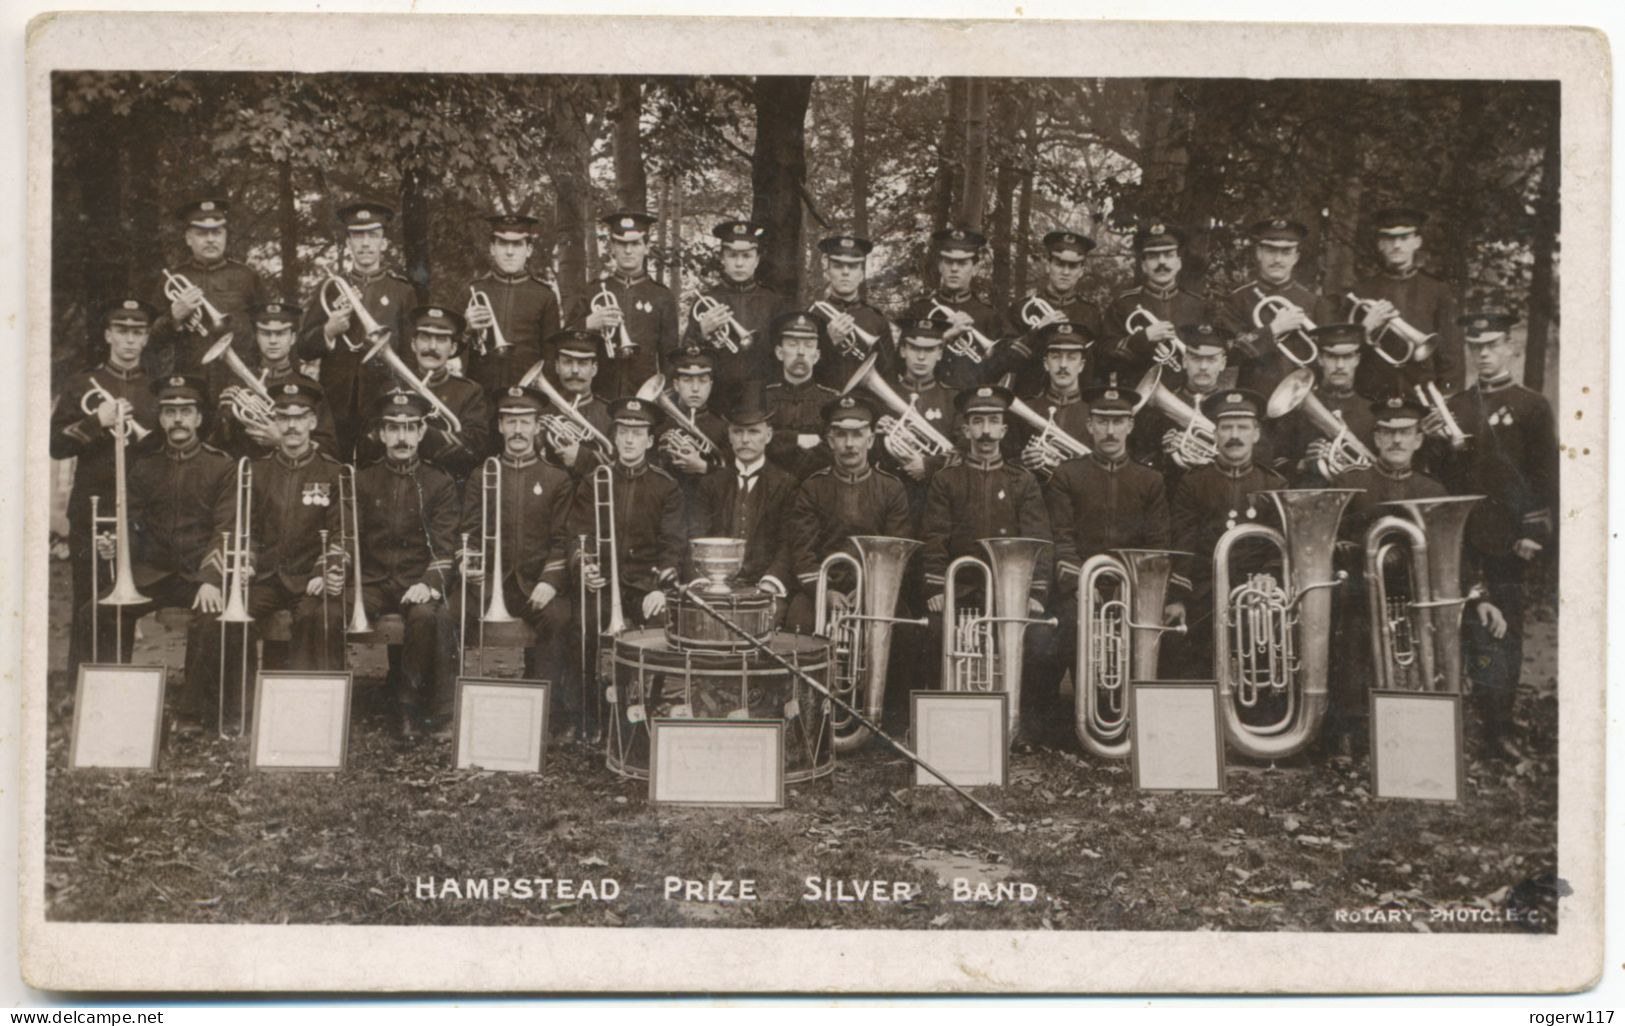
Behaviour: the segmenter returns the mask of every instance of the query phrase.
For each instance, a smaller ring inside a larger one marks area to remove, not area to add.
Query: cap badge
[[[170,387],[183,387],[186,383],[185,378],[180,376],[173,376],[169,379],[168,383]]]
[[[444,317],[443,311],[437,308],[429,308],[427,312],[428,316],[437,318]]]
[[[139,303],[135,300],[131,300],[127,299],[122,302],[122,308],[126,310],[135,310],[139,308]]]
[[[1073,334],[1073,329],[1070,323],[1063,322],[1057,324],[1054,330],[1056,334]]]
[[[370,220],[372,216],[368,210],[364,209],[360,209],[356,212],[355,216],[357,220]]]
[[[991,388],[984,386],[977,389],[977,398],[987,398],[992,397],[993,393]]]
[[[839,403],[840,408],[847,409],[853,408],[856,404],[855,400],[850,396],[843,396]]]
[[[951,232],[950,237],[956,240],[963,240],[965,237],[965,231],[958,229],[956,229]]]
[[[854,240],[850,237],[842,236],[839,241],[839,245],[845,247],[851,247],[855,246]]]
[[[199,206],[201,211],[213,211],[217,205],[212,201],[206,200],[201,202]]]
[[[512,398],[518,398],[523,397],[524,391],[521,387],[513,386],[508,389],[508,395]]]
[[[289,383],[284,385],[282,390],[284,395],[292,396],[298,394],[299,386],[294,383]]]
[[[1278,230],[1287,228],[1287,223],[1284,219],[1276,218],[1270,222],[1271,227]]]
[[[741,222],[736,224],[735,231],[742,234],[749,231],[749,226],[745,223]]]
[[[626,218],[622,218],[620,222],[620,227],[625,228],[632,228],[636,225],[634,219],[628,217]]]
[[[1231,403],[1238,403],[1242,401],[1242,395],[1238,392],[1233,392],[1228,394],[1225,401]]]
[[[1150,234],[1157,235],[1165,234],[1166,228],[1162,223],[1153,223],[1148,230]]]
[[[627,410],[631,412],[636,412],[641,411],[641,405],[639,400],[634,399],[627,402]]]
[[[1477,330],[1481,330],[1485,329],[1489,326],[1487,318],[1474,318],[1473,327]]]
[[[406,406],[409,402],[409,396],[403,393],[404,394],[397,394],[392,397],[392,403],[397,406]]]
[[[1107,400],[1111,400],[1116,401],[1119,397],[1119,392],[1114,389],[1109,389],[1104,392],[1103,397]]]
[[[1402,397],[1394,396],[1387,401],[1387,406],[1390,408],[1400,408],[1403,404],[1404,401]]]

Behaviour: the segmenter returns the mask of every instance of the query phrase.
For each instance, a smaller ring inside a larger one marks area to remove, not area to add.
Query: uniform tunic
[[[364,427],[364,421],[376,396],[393,385],[394,377],[385,365],[381,356],[362,366],[361,359],[371,348],[357,314],[352,316],[349,330],[329,343],[323,334],[327,317],[318,301],[311,301],[304,313],[295,352],[299,360],[320,362],[319,379],[337,431],[341,460],[354,452]],[[410,365],[409,345],[413,330],[409,315],[418,302],[417,293],[407,279],[396,271],[379,271],[367,277],[349,276],[348,280],[361,296],[363,305],[380,326],[390,332],[390,347]]]
[[[484,391],[476,382],[442,369],[426,376],[420,374],[426,385],[457,417],[461,426],[461,432],[454,436],[440,418],[432,416],[427,420],[427,430],[420,447],[423,457],[448,471],[459,483],[469,478],[489,453],[491,442],[491,407]]]
[[[1076,590],[1082,565],[1089,557],[1121,548],[1169,549],[1169,510],[1163,478],[1155,471],[1125,458],[1110,462],[1095,454],[1058,465],[1044,490],[1056,543],[1057,591],[1068,594]]]
[[[643,596],[670,581],[676,574],[685,555],[686,532],[682,491],[670,475],[646,460],[630,468],[618,461],[611,464],[614,523],[620,581],[625,614],[634,621],[643,620],[638,606]],[[595,540],[594,488],[591,481],[583,481],[577,490],[571,522],[571,536],[586,535],[590,546]],[[609,577],[608,561],[600,568],[605,578]]]
[[[341,538],[340,478],[344,467],[330,455],[312,448],[299,458],[291,458],[279,451],[252,461],[254,506],[253,537],[255,552],[255,582],[274,581],[290,592],[302,592],[311,578],[321,574],[321,530],[328,531],[328,557],[331,565],[347,565],[348,559]]]
[[[1024,333],[1013,340],[1011,348],[1020,359],[1011,387],[1019,395],[1033,394],[1044,387],[1046,378],[1036,332],[1030,329],[1029,322],[1023,317],[1022,310],[1028,301],[1036,296],[1061,313],[1066,321],[1084,325],[1094,343],[1085,352],[1085,362],[1079,374],[1079,380],[1086,383],[1095,380],[1097,358],[1093,348],[1104,338],[1104,322],[1100,307],[1075,290],[1067,297],[1056,295],[1047,285],[1012,305],[1006,322]]]
[[[451,476],[440,468],[420,460],[398,463],[385,459],[366,466],[356,474],[359,510],[363,584],[387,589],[394,597],[421,582],[440,592],[443,597],[451,595],[461,502],[459,493]]]
[[[183,451],[167,446],[136,458],[129,466],[129,523],[133,577],[138,586],[153,584],[172,574],[192,584],[221,584],[220,546],[223,532],[232,529],[235,517],[235,461],[218,449],[199,443]]]
[[[767,451],[768,458],[798,479],[803,479],[817,469],[829,465],[831,457],[827,443],[823,438],[824,426],[820,410],[838,393],[810,378],[797,386],[782,380],[765,388],[765,404],[772,412],[773,436]],[[802,448],[798,441],[800,435],[817,436],[819,440],[813,448]]]
[[[793,571],[802,591],[810,595],[815,587],[821,563],[831,553],[838,551],[857,554],[849,540],[856,535],[915,537],[903,484],[887,473],[867,466],[852,476],[833,466],[816,471],[800,483],[790,505],[787,533]],[[834,574],[833,586],[848,591],[853,583],[843,568]]]
[[[1218,540],[1230,527],[1244,523],[1262,523],[1279,528],[1274,502],[1258,492],[1287,487],[1283,476],[1254,463],[1232,468],[1215,462],[1185,473],[1171,488],[1170,503],[1171,533],[1175,548],[1188,553],[1183,570],[1175,570],[1174,587],[1190,589],[1190,623],[1201,622],[1212,615],[1213,557]],[[1250,544],[1233,547],[1232,584],[1240,583],[1243,572],[1256,572],[1279,560],[1272,547]]]
[[[468,377],[477,383],[491,396],[517,383],[524,373],[544,356],[543,343],[560,329],[561,318],[558,299],[552,287],[541,277],[527,271],[514,275],[506,275],[492,269],[474,279],[460,295],[469,296],[477,289],[488,298],[497,324],[511,348],[499,353],[487,338],[484,342],[487,351],[481,354],[479,337],[490,333],[469,331],[469,344],[462,354]]]
[[[1022,399],[1040,418],[1049,419],[1052,415],[1057,427],[1085,446],[1090,444],[1087,428],[1089,408],[1081,399],[1081,388],[1070,395],[1062,395],[1049,386],[1034,394],[1030,394]],[[1003,448],[1007,460],[1019,463],[1024,449],[1040,432],[1012,414],[1006,416],[1009,427]]]
[[[1238,368],[1237,386],[1261,392],[1266,398],[1283,377],[1298,366],[1282,354],[1270,325],[1255,326],[1253,312],[1261,296],[1278,296],[1301,308],[1316,325],[1332,324],[1336,317],[1335,304],[1295,279],[1279,284],[1270,284],[1255,278],[1232,291],[1225,299],[1216,313],[1218,324],[1234,335],[1231,363]],[[1301,338],[1294,334],[1283,341],[1292,351],[1301,355],[1308,349]]]
[[[1487,497],[1475,507],[1468,534],[1469,543],[1488,557],[1506,554],[1520,537],[1549,545],[1553,535],[1558,496],[1559,450],[1551,408],[1542,394],[1513,383],[1509,376],[1494,383],[1481,382],[1447,400],[1448,408],[1468,439],[1466,448],[1458,454],[1431,438],[1428,445],[1429,464],[1456,494],[1481,494]]]
[[[1130,332],[1126,330],[1127,321],[1139,306],[1160,319],[1178,326],[1211,322],[1210,306],[1202,297],[1180,286],[1177,281],[1166,288],[1159,288],[1148,283],[1130,289],[1116,297],[1109,305],[1104,316],[1104,345],[1096,346],[1099,355],[1095,363],[1096,382],[1105,383],[1113,371],[1119,375],[1118,382],[1132,387],[1152,365],[1158,345],[1148,339],[1143,325]]]
[[[775,317],[789,309],[789,302],[773,290],[753,280],[741,284],[725,280],[706,292],[707,296],[725,305],[733,317],[751,334],[743,346],[730,329],[727,336],[741,351],[734,353],[705,337],[693,312],[686,318],[683,343],[711,353],[715,361],[713,404],[718,410],[731,411],[747,381],[766,383],[779,377],[778,364],[769,335],[769,326]]]
[[[575,482],[567,472],[533,455],[516,460],[505,454],[500,458],[501,554],[505,585],[526,599],[540,582],[549,584],[562,593],[567,582],[566,568],[575,544],[570,517],[575,501]],[[485,503],[483,470],[469,476],[463,487],[459,534],[468,533],[470,547],[479,548],[483,534],[482,513]]]
[[[1034,538],[1049,542],[1052,538],[1047,509],[1037,480],[1032,474],[997,457],[985,462],[969,456],[934,475],[929,488],[921,535],[925,544],[921,556],[927,595],[941,593],[945,587],[945,573],[950,562],[961,555],[974,555],[986,561],[987,555],[980,543],[982,539],[1009,537]],[[1050,588],[1053,547],[1046,544],[1036,561],[1031,588],[1033,596],[1041,600]]]
[[[918,480],[908,474],[880,439],[872,453],[878,466],[901,481],[907,491],[912,522],[917,533],[925,510],[927,490],[932,477],[950,462],[958,458],[963,445],[958,428],[955,400],[957,391],[934,379],[923,386],[906,376],[894,384],[894,389],[904,402],[912,404],[926,422],[956,447],[943,455],[928,455],[924,457],[924,477]],[[880,415],[896,417],[895,413],[885,410]]]
[[[668,289],[643,273],[629,279],[613,274],[590,287],[576,303],[567,322],[569,327],[583,329],[592,309],[590,301],[593,295],[607,289],[616,299],[622,312],[625,326],[635,348],[630,355],[619,354],[620,332],[612,334],[616,357],[599,359],[599,380],[594,384],[608,396],[631,396],[642,382],[659,370],[669,371],[671,358],[679,348],[680,320],[676,299]]]
[[[162,312],[152,329],[152,343],[144,353],[144,364],[155,374],[200,374],[208,377],[211,389],[222,380],[223,365],[216,364],[204,369],[201,358],[222,333],[233,333],[233,350],[246,361],[255,348],[253,327],[246,314],[250,307],[266,300],[266,289],[260,276],[245,263],[228,258],[212,266],[205,266],[189,255],[185,261],[169,268],[171,272],[185,278],[202,291],[207,302],[226,317],[224,325],[215,329],[207,314],[203,314],[203,324],[211,330],[207,337],[198,334],[185,323],[177,323],[169,313],[172,303],[164,293],[162,274],[153,291],[154,304]]]
[[[1398,309],[1400,317],[1420,332],[1438,334],[1434,352],[1428,361],[1397,370],[1368,349],[1357,370],[1356,390],[1377,397],[1386,397],[1402,390],[1409,395],[1415,385],[1432,379],[1446,395],[1463,388],[1465,367],[1461,331],[1455,323],[1459,308],[1451,288],[1441,280],[1425,271],[1414,269],[1401,275],[1384,272],[1358,281],[1350,291],[1359,298],[1367,300],[1388,300]],[[1342,297],[1341,309],[1346,316],[1352,317],[1350,304]],[[1396,339],[1386,338],[1385,345],[1395,346]]]
[[[975,362],[955,353],[945,343],[938,371],[938,378],[952,388],[960,389],[994,381],[1005,373],[1015,371],[1027,356],[1013,349],[1008,342],[1002,342],[990,352],[980,351],[981,362]],[[940,289],[932,294],[915,299],[907,308],[905,316],[912,321],[941,315],[932,313],[933,307],[939,305],[971,315],[978,332],[999,344],[1009,332],[1002,313],[969,291],[952,295]],[[954,340],[953,346],[969,341],[964,338]]]

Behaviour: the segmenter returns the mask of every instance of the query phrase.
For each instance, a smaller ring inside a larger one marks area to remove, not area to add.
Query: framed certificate
[[[79,667],[72,727],[69,764],[71,769],[156,769],[161,742],[166,669],[162,666],[141,666],[84,664]]]
[[[1465,776],[1461,695],[1452,693],[1373,691],[1370,700],[1372,794],[1376,797],[1446,802],[1461,801]]]
[[[665,804],[716,806],[779,807],[784,804],[784,721],[776,720],[654,718],[649,789],[650,801]]]
[[[543,765],[548,734],[550,685],[543,681],[476,678],[459,678],[457,682],[453,729],[453,766],[457,769],[473,768],[508,772],[539,773]]]
[[[256,684],[250,763],[253,770],[328,771],[342,769],[346,763],[352,677],[349,671],[262,671]]]
[[[1140,790],[1221,793],[1224,789],[1224,744],[1220,723],[1217,682],[1211,681],[1134,681],[1130,686],[1131,767],[1134,786]]]
[[[1003,786],[1006,780],[1009,744],[1008,693],[1002,692],[912,691],[911,696],[911,733],[916,754],[959,786]],[[943,780],[915,765],[915,786],[943,786]]]

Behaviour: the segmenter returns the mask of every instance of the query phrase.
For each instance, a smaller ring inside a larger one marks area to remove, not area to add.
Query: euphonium
[[[608,573],[604,575],[610,595],[610,610],[609,623],[602,625],[602,632],[616,637],[626,630],[619,579],[613,487],[613,471],[610,464],[602,463],[594,467],[592,480],[595,524],[593,565],[602,571],[607,555]]]
[[[341,469],[339,479],[340,525],[340,544],[350,558],[352,566],[352,610],[345,629],[347,634],[368,634],[374,630],[365,612],[362,591],[362,572],[359,509],[354,467],[346,463]]]
[[[512,623],[515,619],[506,608],[503,583],[505,578],[502,554],[502,465],[499,457],[492,456],[485,459],[482,469],[481,545],[479,551],[478,565],[481,575],[482,623]],[[484,606],[485,590],[490,591],[489,606]]]
[[[1303,326],[1283,336],[1273,338],[1278,349],[1286,359],[1301,369],[1315,362],[1319,354],[1318,346],[1307,332],[1315,330],[1316,325],[1305,316]],[[1262,329],[1287,308],[1296,308],[1295,304],[1281,296],[1264,294],[1262,290],[1256,287],[1252,290],[1259,299],[1252,312],[1252,318],[1255,328]],[[1295,352],[1286,340],[1292,337],[1301,338],[1302,352]],[[1267,311],[1271,315],[1268,320],[1263,316]]]
[[[1183,360],[1186,350],[1185,343],[1175,335],[1164,342],[1158,344],[1153,359],[1156,364],[1177,372],[1183,370]],[[1141,330],[1146,330],[1159,323],[1164,323],[1142,305],[1138,305],[1125,317],[1124,328],[1126,333],[1131,334]]]
[[[838,337],[831,338],[846,354],[855,359],[865,359],[874,348],[879,338],[876,334],[866,331],[855,323],[850,332]],[[817,300],[810,305],[809,310],[830,322],[842,312],[825,300]]]
[[[1330,441],[1318,463],[1322,476],[1329,479],[1347,471],[1372,466],[1377,458],[1364,443],[1350,431],[1345,423],[1324,405],[1314,393],[1314,376],[1311,370],[1301,367],[1286,375],[1274,390],[1267,404],[1266,415],[1271,419],[1278,419],[1299,408],[1314,427]]]
[[[637,349],[624,321],[616,328],[605,328],[602,333],[606,344],[606,355],[608,359],[627,358]],[[601,282],[600,291],[592,296],[590,307],[593,311],[613,309],[617,311],[621,309],[616,297],[607,287],[607,283]]]
[[[1056,618],[1034,618],[1026,615],[1037,558],[1051,542],[1030,538],[987,538],[980,542],[989,557],[987,563],[969,554],[953,560],[946,569],[943,617],[942,686],[947,691],[1008,692],[1010,740],[1013,744],[1020,727],[1020,703],[1023,637],[1029,623],[1056,625]],[[956,579],[961,568],[981,573],[984,584],[982,595],[989,611],[957,609]]]
[[[462,427],[455,413],[409,368],[395,351],[387,335],[380,338],[362,359],[361,363],[369,363],[379,357],[405,386],[428,402],[432,410],[432,415],[440,418],[452,436],[460,435]]]
[[[973,326],[957,337],[947,347],[947,351],[975,363],[982,363],[985,354],[991,353],[997,342]],[[954,314],[959,312],[940,302],[935,302],[929,312],[929,316],[952,322]]]
[[[272,417],[274,405],[262,377],[256,377],[232,348],[232,334],[227,333],[214,343],[201,359],[201,365],[209,365],[219,360],[242,382],[242,386],[231,386],[221,390],[220,401],[229,407],[234,417],[243,425],[265,431],[273,430]]]
[[[682,458],[692,453],[706,460],[715,457],[720,451],[717,443],[705,434],[692,414],[680,407],[665,388],[666,382],[663,373],[655,372],[635,392],[638,399],[655,404],[677,426],[661,435],[660,443],[662,450],[675,457]]]
[[[484,356],[488,351],[497,354],[502,354],[512,349],[512,344],[506,339],[496,318],[489,296],[471,285],[468,307],[472,309],[483,309],[492,313],[492,322],[489,328],[481,330],[476,338],[476,347],[479,354]]]
[[[201,300],[200,306],[188,317],[186,324],[190,330],[201,336],[207,336],[211,331],[219,328],[227,319],[206,297]],[[163,274],[165,278],[164,293],[166,298],[174,302],[182,292],[194,287],[192,281],[181,275],[173,274],[165,268]],[[204,323],[207,316],[208,323]]]
[[[707,337],[717,347],[736,354],[745,346],[750,344],[753,333],[745,328],[730,311],[723,325],[712,335]],[[725,304],[713,297],[702,293],[694,293],[691,300],[690,315],[697,323],[701,314],[707,314]]]
[[[318,300],[324,313],[330,316],[340,308],[348,309],[359,323],[368,342],[377,342],[388,339],[390,333],[388,329],[379,324],[366,308],[362,297],[349,282],[340,275],[330,273],[318,289]],[[359,351],[367,344],[352,342],[347,333],[342,337],[350,351]]]
[[[548,434],[549,442],[556,450],[591,442],[603,459],[613,459],[614,449],[610,440],[579,412],[574,405],[548,381],[544,372],[545,360],[535,362],[519,382],[520,387],[535,387],[559,413],[555,415],[543,415],[542,423]]]
[[[1415,386],[1414,392],[1424,408],[1438,415],[1452,449],[1459,451],[1466,447],[1469,437],[1461,428],[1459,423],[1449,409],[1446,400],[1433,381],[1429,381],[1422,385]]]
[[[845,396],[861,385],[873,394],[895,413],[895,417],[882,417],[877,425],[884,435],[884,443],[888,451],[899,460],[905,460],[912,455],[931,456],[945,456],[954,451],[953,443],[928,422],[912,403],[904,401],[879,374],[875,367],[880,356],[878,351],[870,354],[842,389],[841,394]]]
[[[1438,333],[1425,333],[1406,322],[1403,318],[1396,316],[1387,322],[1375,335],[1368,338],[1367,343],[1381,359],[1396,368],[1412,362],[1421,363],[1428,360],[1437,346]],[[1350,292],[1345,294],[1345,298],[1352,304],[1349,319],[1357,324],[1361,321],[1365,312],[1375,305],[1376,301],[1363,299]],[[1383,340],[1391,334],[1403,349],[1391,353],[1383,344]]]
[[[126,449],[133,422],[121,412],[112,428],[115,469],[115,567],[113,585],[108,595],[99,599],[97,604],[119,606],[143,604],[151,600],[139,591],[134,581],[131,568]]]
[[[1252,759],[1267,760],[1286,758],[1302,750],[1317,737],[1328,707],[1327,673],[1330,632],[1331,589],[1347,576],[1331,574],[1338,522],[1355,489],[1267,490],[1281,517],[1282,531],[1257,523],[1240,523],[1220,537],[1213,555],[1214,646],[1213,667],[1219,683],[1226,735],[1233,748]],[[1244,583],[1231,587],[1230,549],[1251,537],[1267,540],[1282,552],[1282,585],[1270,572],[1252,572]],[[1243,710],[1254,711],[1265,693],[1282,698],[1283,712],[1273,723],[1244,720]]]
[[[1080,569],[1078,589],[1077,650],[1073,674],[1075,698],[1075,731],[1084,749],[1099,758],[1123,758],[1129,756],[1128,719],[1128,687],[1133,680],[1157,680],[1157,661],[1163,632],[1185,633],[1185,625],[1167,626],[1161,624],[1174,557],[1189,554],[1162,550],[1123,549],[1090,557]],[[1115,581],[1115,595],[1099,600],[1095,592],[1107,581]]]
[[[1148,404],[1182,428],[1183,432],[1175,460],[1187,469],[1211,463],[1217,456],[1216,429],[1214,423],[1178,397],[1161,382],[1161,367],[1153,366],[1142,378],[1135,390],[1140,394],[1142,407]]]
[[[1463,608],[1467,599],[1461,593],[1462,548],[1467,522],[1474,506],[1484,496],[1472,495],[1389,501],[1382,504],[1400,509],[1421,527],[1427,541],[1426,553],[1428,590],[1431,596],[1423,607],[1431,622],[1435,668],[1426,689],[1450,693],[1461,693],[1463,673],[1460,649],[1460,630]]]
[[[1010,412],[1027,424],[1036,434],[1034,440],[1044,455],[1046,465],[1054,465],[1067,460],[1081,458],[1089,455],[1091,450],[1087,445],[1064,430],[1055,422],[1053,412],[1047,417],[1041,415],[1028,404],[1018,398],[1013,398],[1009,407]]]
[[[892,629],[895,623],[927,624],[925,619],[902,618],[894,616],[908,559],[922,543],[909,539],[879,536],[854,536],[850,539],[857,553],[833,552],[821,564],[815,592],[816,620],[813,633],[830,638],[833,644],[830,690],[837,698],[862,710],[867,718],[877,723],[883,715]],[[835,752],[851,752],[863,746],[872,732],[836,706],[832,713]],[[853,599],[848,609],[831,612],[828,607],[830,571],[842,564],[849,565],[856,581]]]

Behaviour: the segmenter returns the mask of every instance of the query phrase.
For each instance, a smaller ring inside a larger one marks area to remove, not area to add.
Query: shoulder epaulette
[[[832,396],[840,394],[834,389],[828,386],[815,382],[816,388]]]
[[[781,390],[785,387],[785,383],[783,381],[779,381],[768,384],[764,387],[764,391],[769,391],[777,389]]]
[[[326,451],[321,449],[317,449],[316,454],[318,458],[333,464],[343,466],[344,464],[339,460]]]
[[[230,456],[225,451],[207,443],[200,443],[202,449],[207,452],[220,456]]]
[[[386,271],[386,276],[404,283],[410,284],[410,280],[403,272],[392,269]]]
[[[883,468],[877,466],[873,468],[874,473],[881,477],[888,479],[901,486],[903,485],[903,481],[891,472]],[[829,473],[829,468],[824,468],[816,473]]]
[[[546,287],[552,292],[553,286],[549,280],[537,273],[532,272],[530,276],[530,280],[534,281]]]
[[[650,463],[647,471],[659,476],[676,486],[676,480],[670,473],[660,466]]]
[[[1258,279],[1252,279],[1230,291],[1229,295],[1233,296],[1240,294],[1249,289],[1256,287],[1261,287]]]
[[[1142,286],[1136,285],[1119,294],[1117,298],[1122,298],[1141,294],[1143,290]]]

